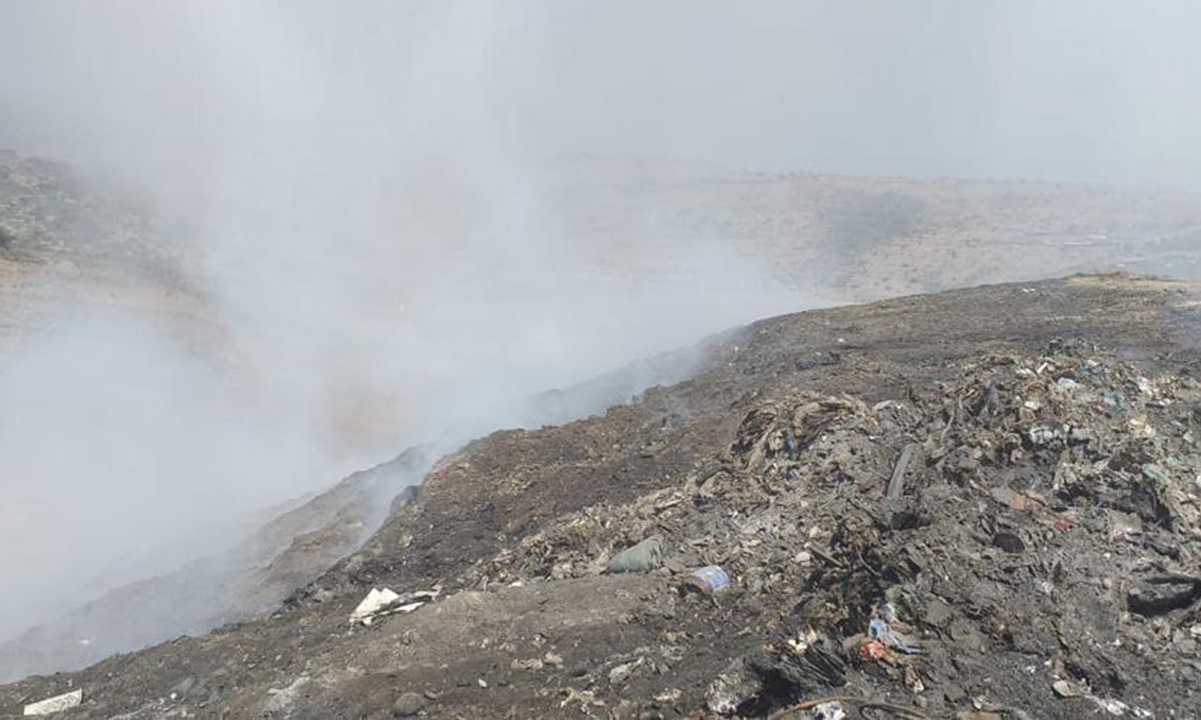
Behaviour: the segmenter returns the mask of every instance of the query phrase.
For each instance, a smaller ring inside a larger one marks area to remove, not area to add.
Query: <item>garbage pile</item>
[[[747,413],[726,454],[700,460],[679,484],[622,504],[593,506],[568,516],[469,571],[459,582],[472,587],[565,579],[614,572],[652,572],[676,579],[677,593],[698,587],[697,572],[722,575],[718,595],[727,611],[756,617],[761,648],[716,669],[702,701],[711,714],[763,717],[854,717],[870,708],[880,716],[994,718],[1167,715],[1168,709],[1201,705],[1201,430],[1201,384],[1181,374],[1150,378],[1095,348],[1056,342],[1040,356],[997,355],[951,368],[953,381],[873,405],[857,397],[799,393],[767,400]]]

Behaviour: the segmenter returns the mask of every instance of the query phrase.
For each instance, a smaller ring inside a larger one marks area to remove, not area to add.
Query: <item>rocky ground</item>
[[[0,689],[0,709],[16,716],[26,703],[81,689],[81,703],[67,717],[709,717],[956,717],[967,718],[1188,717],[1195,713],[1201,668],[1200,487],[1195,422],[1201,407],[1196,299],[1187,285],[1123,276],[1097,276],[1029,284],[995,286],[775,318],[709,341],[704,368],[691,380],[646,392],[633,403],[559,427],[496,433],[439,462],[361,549],[300,590],[269,616],[104,661],[84,671],[32,678]],[[348,617],[371,588],[434,594],[365,625]],[[617,552],[656,537],[635,573],[606,572]],[[729,587],[705,594],[689,581],[691,571],[711,564],[728,572]]]

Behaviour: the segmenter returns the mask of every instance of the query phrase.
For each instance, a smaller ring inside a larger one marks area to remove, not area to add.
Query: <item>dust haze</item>
[[[647,232],[672,238],[659,270],[573,241],[554,201],[565,191],[564,167],[580,155],[666,158],[736,168],[932,176],[1006,177],[1194,188],[1201,186],[1201,97],[1194,92],[1201,69],[1201,49],[1190,37],[1201,12],[1186,2],[640,2],[74,2],[15,0],[0,5],[0,147],[65,159],[94,176],[150,194],[159,210],[185,227],[191,279],[212,304],[222,337],[212,357],[196,358],[157,323],[127,314],[79,317],[46,307],[47,329],[0,365],[0,482],[3,486],[0,569],[15,592],[0,601],[0,636],[9,636],[86,596],[213,548],[255,510],[310,492],[420,441],[452,447],[492,428],[541,422],[525,401],[530,393],[571,384],[756,317],[808,307],[824,299],[787,290],[766,264],[715,238],[690,238],[672,230],[670,218],[645,217]],[[596,397],[575,414],[604,409]]]

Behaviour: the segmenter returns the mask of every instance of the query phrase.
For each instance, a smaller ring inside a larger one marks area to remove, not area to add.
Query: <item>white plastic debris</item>
[[[427,604],[436,600],[440,596],[442,589],[440,585],[431,590],[410,592],[400,595],[388,588],[381,589],[373,588],[350,615],[350,622],[370,625],[377,616],[396,613],[410,613]]]
[[[82,699],[82,688],[73,691],[24,706],[23,715],[28,716],[36,716],[47,715],[80,706]]]
[[[845,720],[847,716],[841,704],[835,700],[818,705],[813,708],[814,716],[820,720]]]
[[[351,623],[361,623],[365,625],[370,625],[374,616],[399,599],[399,595],[387,587],[383,589],[373,588],[352,612],[349,619]]]
[[[431,591],[416,591],[408,593],[400,597],[399,602],[405,603],[395,608],[395,612],[408,613],[412,612],[428,603],[437,599],[441,591],[440,586]]]

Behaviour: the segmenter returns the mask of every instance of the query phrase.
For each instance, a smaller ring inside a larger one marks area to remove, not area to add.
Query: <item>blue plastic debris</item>
[[[904,635],[892,629],[888,622],[879,618],[873,618],[869,624],[869,633],[870,637],[879,641],[887,647],[905,654],[920,654],[923,650]]]

